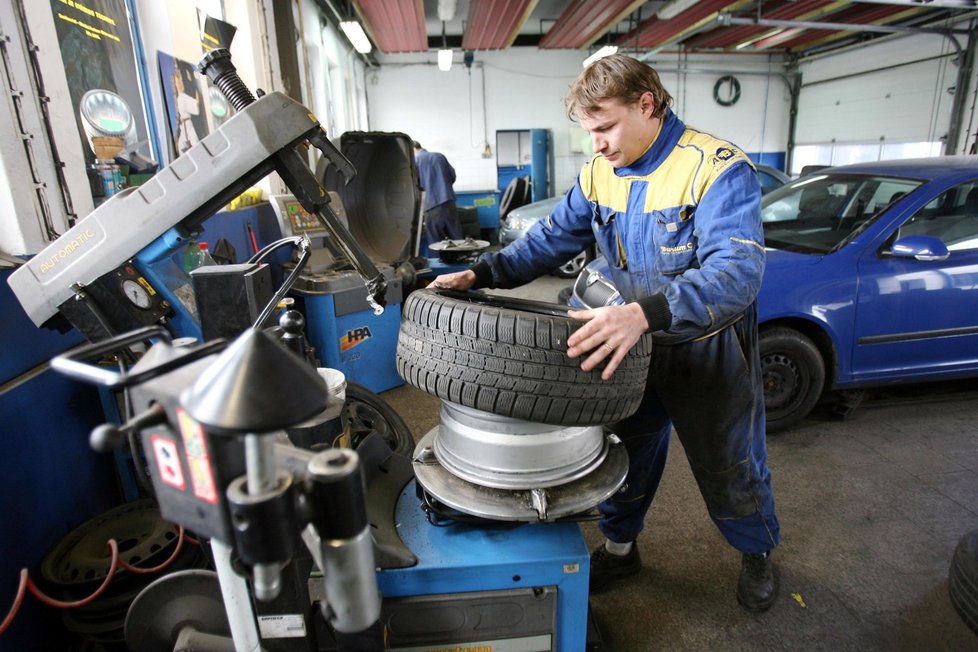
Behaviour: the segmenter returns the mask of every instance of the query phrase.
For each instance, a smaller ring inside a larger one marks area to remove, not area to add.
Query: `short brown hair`
[[[626,104],[633,104],[646,92],[652,92],[656,103],[653,115],[660,119],[673,100],[663,86],[656,71],[646,64],[628,56],[616,54],[601,58],[587,67],[572,84],[565,98],[565,104],[568,117],[574,121],[579,111],[586,114],[597,110],[600,102],[610,99],[618,100]]]

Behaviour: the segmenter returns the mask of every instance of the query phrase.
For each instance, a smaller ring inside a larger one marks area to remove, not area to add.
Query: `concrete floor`
[[[606,651],[662,649],[907,649],[977,650],[978,640],[955,613],[947,595],[947,573],[954,548],[961,536],[978,527],[978,402],[972,385],[921,387],[875,394],[846,421],[839,420],[822,407],[795,429],[768,438],[769,455],[783,540],[774,557],[779,579],[780,597],[769,612],[755,616],[739,608],[733,595],[741,558],[726,544],[708,517],[678,441],[674,438],[665,476],[639,542],[644,570],[590,600]],[[406,385],[381,395],[405,418],[417,439],[437,424],[438,399]],[[548,277],[510,294],[551,301],[569,281]],[[603,540],[592,522],[581,526],[589,549]]]

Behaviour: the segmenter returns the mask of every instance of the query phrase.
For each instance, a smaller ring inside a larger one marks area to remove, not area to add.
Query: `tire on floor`
[[[948,587],[950,600],[955,609],[967,625],[974,633],[978,635],[978,530],[973,530],[964,536],[958,543],[950,566]]]
[[[567,317],[567,307],[548,303],[453,291],[418,290],[410,294],[404,304],[397,351],[397,370],[408,383],[442,399],[495,414],[530,421],[561,425],[592,425],[612,423],[631,415],[639,406],[645,387],[651,352],[651,335],[645,334],[632,349],[609,381],[600,379],[603,363],[588,373],[580,369],[581,360],[567,358],[567,338],[584,323]]]

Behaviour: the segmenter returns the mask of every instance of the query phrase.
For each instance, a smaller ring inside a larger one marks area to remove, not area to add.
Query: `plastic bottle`
[[[198,266],[212,265],[216,265],[217,263],[210,253],[208,243],[204,242],[199,243]]]
[[[184,272],[189,275],[192,270],[197,268],[200,264],[200,250],[198,244],[195,240],[192,240],[185,246],[182,257],[182,267]]]

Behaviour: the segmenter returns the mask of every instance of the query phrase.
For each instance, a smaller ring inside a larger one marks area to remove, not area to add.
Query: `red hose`
[[[65,609],[70,609],[82,607],[92,603],[102,595],[108,587],[116,572],[120,567],[135,574],[147,574],[162,571],[173,563],[181,551],[186,538],[182,525],[178,529],[178,539],[175,549],[167,559],[159,565],[151,568],[141,568],[132,566],[120,559],[117,541],[109,539],[107,543],[111,554],[110,568],[101,585],[88,597],[75,601],[70,602],[57,600],[46,595],[30,579],[27,568],[21,569],[18,589],[12,607],[0,625],[0,636],[7,630],[15,618],[22,604],[26,591],[30,591],[39,601],[48,606]]]

